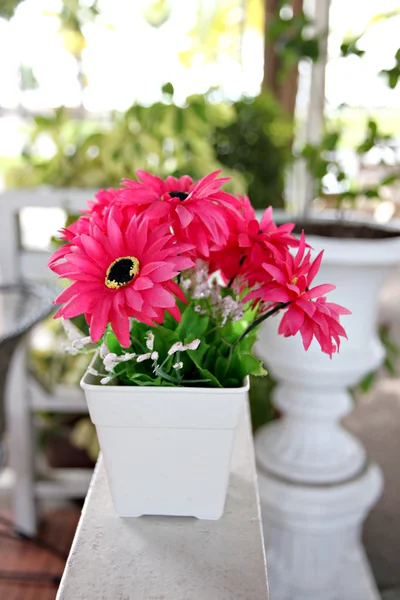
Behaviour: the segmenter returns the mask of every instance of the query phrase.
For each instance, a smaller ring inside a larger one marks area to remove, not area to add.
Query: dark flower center
[[[188,193],[181,191],[172,191],[168,192],[170,197],[175,198],[179,198],[180,201],[184,201],[189,195]]]
[[[139,260],[135,257],[120,257],[110,264],[107,270],[105,280],[105,285],[111,289],[118,289],[127,285],[128,285],[139,272]]]

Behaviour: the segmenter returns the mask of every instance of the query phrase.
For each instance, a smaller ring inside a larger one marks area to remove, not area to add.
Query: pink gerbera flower
[[[183,270],[194,266],[193,260],[183,255],[194,247],[189,244],[178,244],[170,232],[168,223],[160,225],[150,231],[147,219],[133,217],[127,226],[121,227],[121,216],[115,206],[110,211],[102,229],[94,219],[90,219],[87,231],[75,235],[62,254],[57,251],[49,262],[49,267],[61,277],[70,279],[74,282],[58,296],[54,303],[64,305],[56,312],[56,317],[70,318],[85,313],[93,342],[99,341],[109,322],[122,346],[130,347],[130,333],[129,316],[150,325],[163,321],[165,309],[179,321],[180,315],[174,295],[185,301],[182,291],[173,279]]]
[[[267,208],[259,224],[256,218],[255,213],[247,197],[243,198],[239,196],[239,201],[242,207],[242,217],[234,222],[235,228],[232,232],[225,247],[211,254],[211,271],[220,270],[225,279],[230,282],[237,277],[245,277],[247,286],[252,287],[259,282],[266,282],[266,273],[262,267],[263,263],[272,263],[285,257],[288,247],[294,247],[299,245],[299,241],[291,234],[295,224],[286,224],[278,226],[272,221],[272,207]]]
[[[197,253],[200,257],[209,257],[211,247],[222,247],[227,241],[232,223],[238,213],[237,200],[231,195],[219,189],[230,178],[217,178],[220,171],[214,172],[194,183],[192,179],[186,175],[178,179],[171,176],[167,177],[165,181],[142,170],[138,170],[137,174],[140,181],[122,180],[125,188],[120,191],[117,201],[126,208],[131,208],[135,212],[146,211],[146,219],[158,222],[169,221],[178,242],[189,242],[195,245]]]
[[[108,190],[104,189],[99,190],[95,195],[95,200],[90,200],[86,202],[89,208],[87,212],[88,214],[97,213],[102,217],[105,215],[107,210],[110,206],[115,197],[118,195],[119,191],[118,189],[110,188]]]
[[[314,336],[317,340],[323,351],[331,356],[340,346],[340,337],[347,337],[346,333],[339,321],[340,315],[352,314],[347,309],[336,304],[327,302],[325,295],[336,288],[332,284],[323,284],[311,288],[312,283],[319,269],[323,253],[319,253],[315,260],[311,263],[309,251],[305,256],[306,243],[302,233],[297,254],[293,257],[288,251],[284,260],[277,261],[276,264],[264,263],[263,268],[266,274],[266,282],[256,289],[247,294],[244,300],[253,300],[264,302],[266,311],[281,304],[287,309],[282,319],[278,332],[286,337],[301,333],[305,350],[309,347]],[[332,337],[336,344],[332,343]]]

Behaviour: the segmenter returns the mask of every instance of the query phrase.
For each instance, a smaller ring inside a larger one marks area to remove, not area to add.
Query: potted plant
[[[84,214],[61,234],[67,243],[56,251],[48,265],[58,276],[73,281],[54,302],[62,305],[55,316],[68,319],[84,313],[91,335],[72,339],[72,352],[98,350],[82,381],[91,417],[96,426],[116,510],[120,516],[138,516],[144,514],[187,515],[217,520],[223,512],[234,436],[249,386],[248,376],[266,373],[252,351],[260,323],[278,312],[282,316],[281,331],[286,337],[300,332],[306,347],[314,336],[324,352],[331,356],[339,347],[341,337],[347,336],[339,320],[348,310],[327,301],[326,296],[335,286],[327,284],[311,287],[323,254],[312,261],[303,235],[299,241],[291,233],[292,225],[275,226],[270,208],[258,223],[249,200],[220,190],[226,180],[213,173],[194,183],[189,176],[160,178],[138,170],[139,181],[124,180],[120,189],[100,192]]]

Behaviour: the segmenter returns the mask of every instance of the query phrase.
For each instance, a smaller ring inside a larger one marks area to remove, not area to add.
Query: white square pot
[[[236,430],[249,388],[249,379],[241,388],[191,388],[119,386],[101,386],[93,375],[86,373],[80,384],[85,392],[91,419],[96,428],[116,512],[123,517],[135,517],[143,515],[161,515],[194,516],[200,519],[219,519],[223,513],[229,477],[232,449]]]

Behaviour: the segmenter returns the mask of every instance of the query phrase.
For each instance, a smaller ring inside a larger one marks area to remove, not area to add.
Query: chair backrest
[[[69,213],[77,213],[86,207],[86,200],[93,198],[93,190],[75,189],[37,188],[5,191],[0,196],[0,278],[2,282],[11,282],[23,279],[28,280],[47,280],[53,277],[47,266],[47,262],[51,254],[51,248],[43,249],[28,247],[24,243],[24,232],[21,228],[21,223],[25,222],[25,230],[32,228],[39,228],[39,237],[41,228],[46,219],[46,209],[63,209],[65,215]],[[43,211],[36,211],[35,219],[28,214],[28,223],[26,216],[22,220],[21,215],[29,208],[43,209]]]

